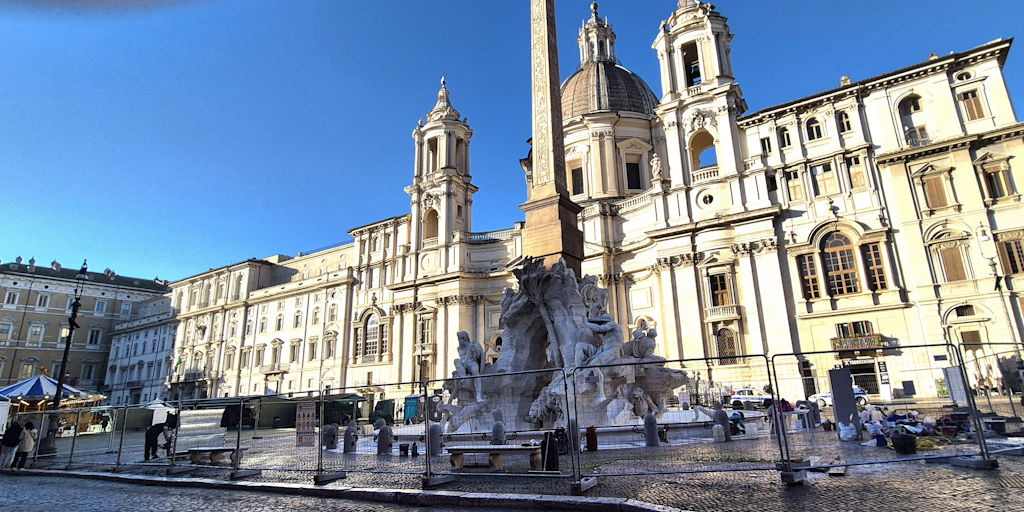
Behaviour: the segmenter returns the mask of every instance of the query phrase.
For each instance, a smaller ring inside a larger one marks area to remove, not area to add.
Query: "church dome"
[[[634,112],[649,115],[653,115],[659,102],[652,90],[641,77],[610,60],[589,61],[562,83],[561,87],[563,120],[570,119],[587,113],[603,111]]]

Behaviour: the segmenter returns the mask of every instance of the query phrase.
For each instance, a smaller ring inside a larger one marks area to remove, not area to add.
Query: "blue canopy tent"
[[[51,397],[56,394],[57,381],[45,375],[38,375],[7,387],[0,390],[0,395],[4,395],[8,397],[31,398],[38,398]],[[62,390],[62,396],[77,396],[84,397],[88,394],[65,383]]]

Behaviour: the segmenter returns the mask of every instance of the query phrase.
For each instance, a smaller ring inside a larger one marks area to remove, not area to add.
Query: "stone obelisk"
[[[569,199],[566,183],[560,90],[554,0],[531,0],[532,112],[533,116],[532,160],[528,174],[528,200],[521,207],[527,217],[523,237],[523,255],[543,258],[548,267],[560,258],[580,277],[583,255],[583,237],[576,220],[581,208]]]

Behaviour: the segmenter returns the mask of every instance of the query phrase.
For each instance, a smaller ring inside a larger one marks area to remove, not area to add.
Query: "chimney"
[[[849,76],[847,75],[843,75],[840,80],[840,86],[842,87],[851,85],[851,81]]]

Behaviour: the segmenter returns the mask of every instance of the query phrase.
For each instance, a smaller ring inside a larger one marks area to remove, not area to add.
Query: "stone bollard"
[[[658,428],[656,417],[653,413],[648,413],[644,418],[644,431],[646,442],[646,446],[651,447],[655,447],[659,445]]]
[[[343,453],[355,453],[358,438],[356,422],[351,421],[345,431],[343,443]]]
[[[392,429],[386,423],[380,427],[377,438],[377,455],[392,455],[394,441]]]
[[[428,431],[429,441],[429,456],[438,456],[442,455],[442,430],[440,424],[431,424]]]
[[[506,444],[506,434],[504,426],[501,421],[496,421],[492,428],[492,439],[490,444],[495,445],[502,445]]]
[[[717,404],[712,414],[712,420],[714,424],[719,425],[723,427],[725,441],[731,441],[731,428],[728,413]]]
[[[324,426],[322,432],[322,439],[321,443],[327,450],[333,450],[337,448],[338,440],[338,425],[334,423],[329,424]]]

